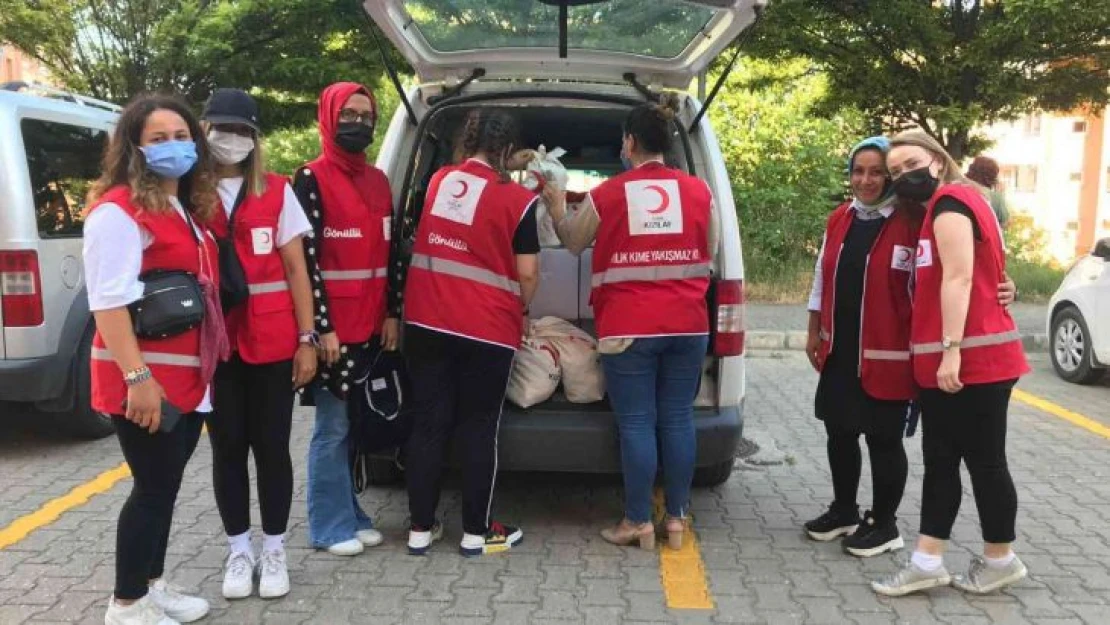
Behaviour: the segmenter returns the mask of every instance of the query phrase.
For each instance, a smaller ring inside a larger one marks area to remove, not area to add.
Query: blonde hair
[[[262,196],[267,190],[265,161],[260,131],[254,131],[253,136],[254,148],[245,162],[235,165],[243,169],[243,176],[247,191],[251,195],[258,197]],[[202,120],[201,125],[206,137],[215,124]]]
[[[921,130],[911,130],[899,133],[891,141],[891,149],[902,146],[915,146],[925,150],[942,163],[938,178],[942,184],[960,184],[976,188],[980,193],[985,195],[986,189],[979,184],[966,177],[958,164],[935,138]]]

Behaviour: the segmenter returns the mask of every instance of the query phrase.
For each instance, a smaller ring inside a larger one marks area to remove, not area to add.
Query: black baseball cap
[[[254,99],[243,90],[231,88],[220,88],[213,92],[208,101],[203,112],[202,119],[214,124],[244,124],[259,132],[259,108]]]

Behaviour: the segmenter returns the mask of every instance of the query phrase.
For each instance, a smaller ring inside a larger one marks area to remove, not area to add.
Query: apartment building
[[[49,83],[49,75],[45,68],[39,63],[25,54],[20,50],[12,46],[0,43],[0,83],[18,81],[29,82]]]

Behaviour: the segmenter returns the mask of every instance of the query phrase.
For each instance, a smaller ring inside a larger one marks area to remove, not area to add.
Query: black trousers
[[[207,418],[208,430],[213,452],[213,481],[217,505],[227,534],[232,537],[250,530],[250,483],[248,469],[248,453],[254,453],[259,503],[263,530],[268,535],[280,535],[286,531],[290,512],[293,488],[293,469],[289,450],[294,396],[292,384],[292,360],[269,364],[248,364],[235,353],[230,360],[219,365],[214,380],[214,412]]]
[[[125,600],[138,600],[147,594],[149,580],[160,578],[163,574],[166,554],[174,507],[186,465],[197,446],[204,418],[198,413],[184,414],[172,432],[151,433],[120,416],[113,420],[120,445],[133,477],[132,491],[120,511],[117,525],[115,598]]]
[[[409,406],[414,428],[407,447],[406,466],[411,523],[417,527],[430,528],[434,523],[440,495],[442,467],[451,442],[456,442],[462,465],[463,528],[466,533],[482,535],[488,531],[493,492],[497,469],[497,436],[504,398],[515,353],[507,348],[407,325],[405,331],[404,353],[412,387]]]
[[[902,439],[904,428],[902,415],[893,414],[883,423],[874,422],[862,432],[867,444],[870,458],[873,493],[872,513],[878,523],[893,522],[903,496],[908,474],[908,462]],[[848,514],[858,513],[857,496],[862,468],[862,458],[859,440],[861,433],[859,429],[841,426],[831,419],[825,419],[825,425],[828,436],[827,449],[835,496],[834,507]]]
[[[993,384],[965,386],[959,393],[951,394],[935,389],[923,390],[919,396],[922,409],[923,451],[925,470],[920,532],[931,537],[947,540],[957,516],[963,494],[960,473],[960,462],[965,462],[970,475],[984,541],[991,543],[1009,543],[1015,540],[1015,524],[1017,509],[1017,495],[1006,458],[1006,438],[1008,405],[1014,381]]]

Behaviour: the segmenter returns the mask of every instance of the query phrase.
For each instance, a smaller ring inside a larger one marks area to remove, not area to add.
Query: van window
[[[106,137],[103,131],[79,126],[34,119],[23,119],[21,126],[40,237],[44,238],[81,237],[86,195],[91,185],[99,175],[100,159]]]

